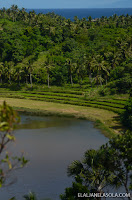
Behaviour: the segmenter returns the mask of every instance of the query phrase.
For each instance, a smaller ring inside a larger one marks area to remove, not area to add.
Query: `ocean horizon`
[[[119,16],[122,15],[132,15],[132,8],[62,8],[55,8],[51,9],[51,8],[49,9],[26,9],[27,12],[29,12],[33,10],[38,14],[41,13],[45,14],[49,13],[54,12],[54,13],[66,18],[66,19],[71,18],[69,19],[74,20],[75,15],[76,16],[80,19],[84,18],[88,18],[90,15],[93,19],[98,18],[99,18],[103,16],[109,17],[115,14]]]

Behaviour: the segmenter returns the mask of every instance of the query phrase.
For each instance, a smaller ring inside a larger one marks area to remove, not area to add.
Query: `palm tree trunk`
[[[9,82],[11,85],[11,77],[9,73]]]
[[[49,84],[49,72],[48,75],[48,89],[50,87]]]
[[[19,84],[20,87],[20,73],[18,76]]]
[[[26,77],[26,84],[28,84],[27,78],[27,74]]]
[[[31,89],[32,87],[32,75],[30,71],[30,79]]]
[[[102,85],[101,77],[102,79],[101,74],[101,70],[99,68],[99,70],[100,82],[99,80],[101,87]]]
[[[128,178],[128,171],[126,171],[126,180],[124,184],[125,189],[127,194],[129,193],[128,186],[127,188]],[[128,196],[127,198],[129,199],[127,200],[131,200],[131,197]]]
[[[91,69],[89,72],[89,79],[91,83],[92,86],[92,80]]]
[[[71,84],[73,87],[73,83],[72,74],[70,74]]]
[[[80,79],[80,85],[82,85],[83,78],[81,76]]]
[[[106,86],[107,84],[108,80],[107,82],[107,76],[106,79]]]
[[[0,82],[2,85],[2,74],[0,77]]]

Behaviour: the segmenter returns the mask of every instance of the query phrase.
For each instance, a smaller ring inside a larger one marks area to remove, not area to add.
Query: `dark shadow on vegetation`
[[[17,91],[21,90],[23,85],[21,85],[14,83],[10,85],[6,83],[1,85],[0,84],[0,88],[6,88],[7,90],[7,88],[11,91]]]
[[[1,88],[5,88],[10,90],[11,91],[21,91],[23,87],[24,87],[26,91],[32,91],[36,89],[38,89],[39,84],[37,87],[36,85],[32,87],[30,85],[22,84],[19,85],[18,83],[14,83],[10,84],[6,83],[5,84],[1,84],[0,87]]]
[[[9,89],[12,91],[18,91],[22,89],[22,86],[17,84],[13,84],[9,86]]]
[[[117,122],[118,125],[109,127],[116,130],[118,129],[121,129],[125,131],[125,127],[122,126],[124,125],[122,125],[120,120],[120,116],[114,116],[113,119],[113,121]]]

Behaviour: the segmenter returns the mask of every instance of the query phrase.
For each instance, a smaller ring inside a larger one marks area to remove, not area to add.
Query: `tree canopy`
[[[87,19],[78,19],[76,16],[73,21],[57,15],[55,13],[41,14],[43,13],[36,14],[35,11],[26,12],[24,8],[20,9],[14,4],[10,9],[1,9],[0,12],[0,79],[1,83],[17,83],[21,84],[28,83],[42,84],[59,85],[79,83],[80,85],[84,82],[92,86],[93,84],[98,85],[103,85],[107,84],[112,89],[116,88],[116,92],[123,93],[128,93],[132,84],[132,68],[131,64],[132,52],[132,30],[131,26],[132,22],[132,16],[126,15],[119,16],[115,15],[108,18],[104,17],[94,20],[90,17]],[[52,58],[55,66],[49,69],[47,62],[47,56]],[[37,55],[36,60],[35,59],[30,62],[32,56]]]

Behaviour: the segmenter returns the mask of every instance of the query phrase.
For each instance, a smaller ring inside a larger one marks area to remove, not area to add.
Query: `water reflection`
[[[59,127],[64,127],[74,125],[72,124],[77,123],[78,119],[65,118],[63,117],[64,118],[58,117],[50,117],[30,116],[21,115],[21,123],[19,124],[18,129],[38,129],[42,128]]]

